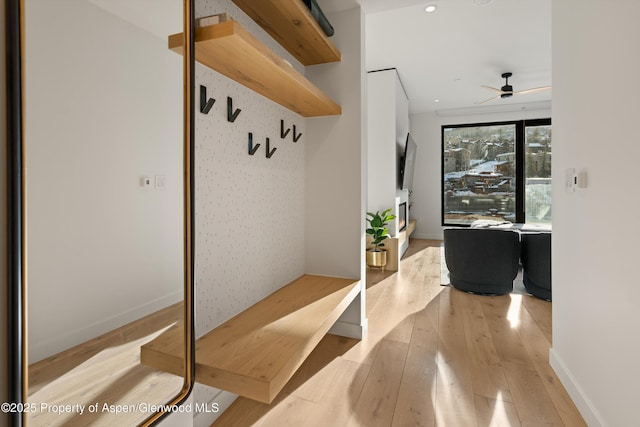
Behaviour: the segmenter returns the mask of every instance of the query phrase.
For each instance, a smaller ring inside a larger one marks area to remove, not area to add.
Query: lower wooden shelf
[[[195,378],[197,382],[228,391],[265,403],[271,403],[287,382],[360,291],[358,280],[309,275],[303,276],[278,290],[203,336],[196,341],[196,355]],[[142,346],[141,355],[142,363],[164,371],[179,374],[183,373],[184,357],[180,348],[174,344],[182,340],[183,329],[178,325],[168,330],[152,341]]]

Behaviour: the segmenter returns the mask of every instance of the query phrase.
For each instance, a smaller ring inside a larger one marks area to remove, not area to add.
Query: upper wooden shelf
[[[341,55],[339,51],[325,34],[301,0],[232,0],[240,8],[304,65],[312,65],[340,61]]]
[[[196,343],[196,355],[195,378],[197,382],[228,391],[265,403],[271,403],[287,382],[360,291],[359,281],[330,277],[305,275],[283,287],[198,339]],[[180,375],[184,369],[184,354],[179,344],[183,334],[181,326],[175,326],[141,347],[141,362],[160,370]]]
[[[196,61],[228,77],[283,106],[305,117],[341,115],[341,107],[298,72],[288,63],[275,54],[235,21],[230,21],[196,29],[195,38]],[[183,50],[183,34],[169,36],[169,48],[181,54]]]

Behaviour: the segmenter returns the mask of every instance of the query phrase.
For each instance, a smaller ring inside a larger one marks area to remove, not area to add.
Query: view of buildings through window
[[[444,126],[442,130],[443,208],[443,225],[467,225],[478,219],[504,220],[514,222],[551,223],[551,126],[548,120],[541,124],[530,126],[523,122],[513,122],[482,125]]]
[[[538,126],[525,126],[525,218],[527,223],[551,223],[551,125],[542,125]]]

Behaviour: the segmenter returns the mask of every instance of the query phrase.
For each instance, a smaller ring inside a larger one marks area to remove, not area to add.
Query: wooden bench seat
[[[305,275],[273,293],[196,340],[196,356],[195,377],[197,382],[228,391],[265,403],[271,403],[279,392],[360,291],[359,280]],[[183,372],[184,360],[180,346],[183,330],[178,324],[142,347],[141,354],[142,363],[164,371],[179,375]]]

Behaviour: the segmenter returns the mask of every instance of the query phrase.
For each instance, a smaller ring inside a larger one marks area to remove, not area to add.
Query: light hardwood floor
[[[237,399],[212,426],[218,427],[235,426],[433,426],[456,427],[479,426],[582,426],[586,425],[548,363],[548,353],[551,341],[551,303],[527,295],[513,294],[495,297],[472,295],[440,285],[440,242],[413,239],[397,273],[367,272],[367,312],[370,333],[361,341],[327,335],[272,404],[267,405],[244,398]]]
[[[179,392],[183,381],[180,377],[155,370],[140,363],[140,346],[151,340],[183,316],[182,304],[178,303],[94,339],[29,366],[29,393],[28,402],[36,405],[37,411],[28,414],[27,423],[28,427],[81,426],[135,426],[152,414],[140,411],[148,408],[139,404],[157,405],[164,404]],[[59,405],[85,405],[84,412],[80,415],[76,409],[71,410]],[[134,409],[130,412],[115,413],[110,405],[117,405],[121,409]],[[98,403],[98,411],[89,412],[88,406]]]

